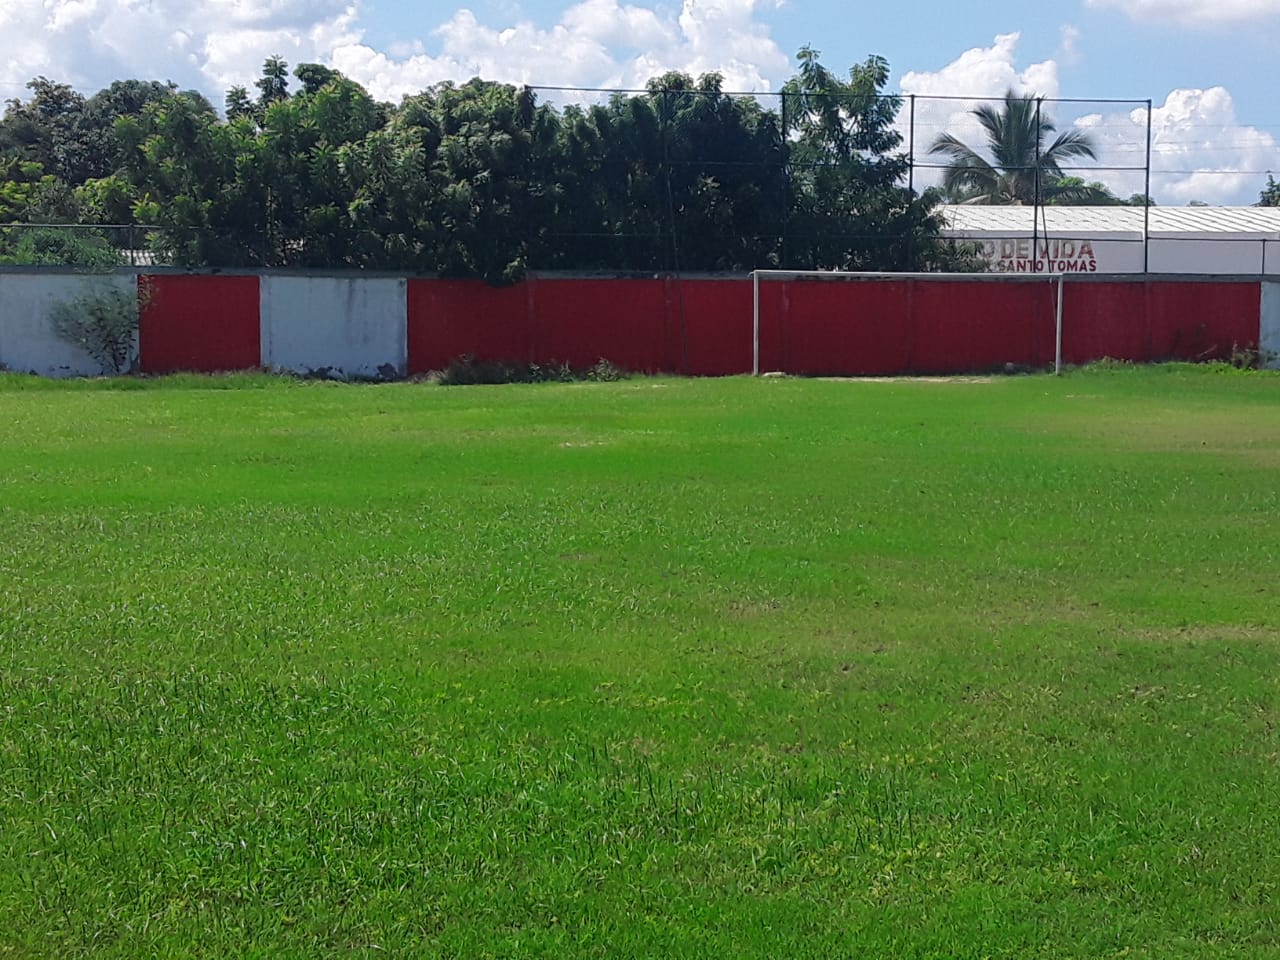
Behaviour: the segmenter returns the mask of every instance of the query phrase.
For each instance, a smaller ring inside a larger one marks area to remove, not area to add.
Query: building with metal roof
[[[968,242],[998,272],[1152,273],[1186,275],[1280,275],[1280,207],[1191,207],[948,205],[940,208],[946,225],[943,235]]]

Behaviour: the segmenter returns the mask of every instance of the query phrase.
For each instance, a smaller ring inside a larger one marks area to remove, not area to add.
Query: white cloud
[[[1162,105],[1152,106],[1152,194],[1161,204],[1180,205],[1196,200],[1214,204],[1254,203],[1265,180],[1264,170],[1280,170],[1280,143],[1269,133],[1238,122],[1232,96],[1223,86],[1206,89],[1177,89],[1170,92]],[[1091,131],[1100,144],[1103,163],[1142,167],[1145,161],[1147,116],[1144,106],[1122,114],[1084,116],[1077,122]],[[1119,193],[1141,192],[1142,172],[1108,176],[1107,180]]]
[[[1010,88],[1018,92],[1051,97],[1058,96],[1058,63],[1052,59],[1033,64],[1022,70],[1016,67],[1016,55],[1020,34],[1012,32],[996,36],[991,47],[969,49],[937,72],[910,71],[903,75],[900,86],[904,93],[926,96],[1000,97]]]
[[[1082,34],[1079,28],[1069,24],[1064,24],[1059,29],[1059,46],[1054,58],[1060,63],[1071,65],[1078,63],[1081,57],[1078,47]]]
[[[1280,0],[1195,0],[1086,0],[1086,5],[1095,8],[1116,8],[1135,20],[1158,24],[1172,21],[1184,25],[1218,24],[1236,24],[1280,17]]]
[[[375,96],[393,99],[442,79],[461,80],[477,75],[496,80],[553,86],[636,87],[666,70],[681,70],[694,74],[716,71],[724,75],[726,89],[757,91],[778,87],[788,71],[789,61],[754,15],[765,5],[757,0],[686,0],[675,17],[658,7],[623,4],[615,0],[585,0],[566,9],[556,24],[545,30],[525,21],[501,28],[484,24],[469,10],[461,9],[432,33],[440,52],[433,55],[420,48],[407,55],[396,56],[356,41],[333,50],[333,66],[368,86]]]
[[[460,9],[424,37],[381,50],[366,43],[356,0],[4,0],[0,4],[0,32],[7,40],[0,58],[0,96],[18,96],[27,79],[39,73],[90,91],[121,77],[168,79],[204,90],[216,103],[227,86],[252,83],[266,57],[279,53],[292,63],[314,61],[330,64],[367,86],[376,97],[392,99],[445,79],[464,80],[476,75],[496,80],[571,86],[637,86],[661,71],[722,72],[727,89],[775,89],[789,72],[789,62],[757,15],[778,0],[685,0],[677,12],[658,2],[629,4],[620,0],[584,0],[567,7],[553,26],[543,29],[523,20],[501,24],[484,23],[470,10]]]
[[[1224,87],[1174,90],[1152,110],[1152,194],[1160,203],[1180,205],[1195,199],[1213,204],[1252,203],[1266,178],[1259,171],[1280,170],[1280,145],[1271,134],[1238,122],[1232,97]],[[920,165],[937,164],[940,158],[928,156],[928,146],[939,133],[947,132],[980,150],[986,136],[970,111],[985,98],[1000,98],[1007,89],[1053,98],[1061,96],[1057,58],[1019,68],[1017,60],[1018,33],[998,35],[990,47],[970,49],[936,72],[907,72],[900,83],[904,94],[915,94],[917,185],[937,184],[941,171]],[[1147,118],[1145,106],[1101,105],[1091,112],[1087,103],[1047,103],[1044,109],[1062,131],[1073,126],[1087,132],[1097,145],[1097,161],[1080,160],[1080,168],[1068,170],[1069,174],[1103,182],[1121,197],[1145,190]],[[1073,54],[1080,35],[1073,27],[1062,28],[1059,58]],[[928,100],[930,96],[963,97],[956,100]]]
[[[6,54],[0,58],[0,91],[9,96],[18,95],[24,82],[38,73],[90,91],[119,78],[169,79],[205,90],[216,102],[227,85],[251,82],[266,57],[278,53],[292,61],[321,59],[339,42],[351,42],[357,10],[346,0],[163,0],[6,0],[0,10],[0,32],[6,37]]]
[[[1017,64],[1017,48],[1021,34],[1014,32],[996,36],[991,46],[969,49],[938,71],[911,71],[903,75],[899,87],[904,94],[915,95],[915,155],[917,162],[916,185],[933,185],[940,180],[940,170],[930,169],[925,165],[940,163],[939,159],[928,155],[929,146],[939,134],[948,133],[977,148],[984,142],[984,131],[971,112],[981,103],[995,104],[1010,90],[1022,95],[1052,97],[1059,96],[1058,62],[1051,58],[1020,69]],[[907,110],[900,117],[906,139]]]

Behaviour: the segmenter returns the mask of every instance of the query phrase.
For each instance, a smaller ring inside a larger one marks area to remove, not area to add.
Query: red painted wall
[[[590,364],[602,357],[631,370],[717,375],[749,372],[752,360],[752,285],[749,278],[699,279],[574,279],[542,277],[499,290],[474,281],[412,280],[409,289],[409,368],[416,373],[439,368],[466,352],[482,359]],[[1005,282],[974,280],[830,280],[761,281],[760,369],[810,375],[873,375],[982,371],[1013,363],[1044,368],[1054,361],[1057,284],[1049,281]],[[1081,280],[1065,283],[1063,358],[1070,364],[1108,357],[1140,361],[1226,357],[1235,346],[1256,346],[1259,334],[1260,286],[1257,281]]]
[[[907,369],[911,342],[910,286],[906,280],[830,280],[783,281],[781,311],[770,320],[778,327],[782,353],[775,364],[767,362],[773,357],[762,357],[762,369],[809,375],[886,375]]]
[[[257,367],[261,364],[259,279],[254,276],[189,275],[139,276],[139,285],[142,296],[139,330],[140,367],[145,373],[161,373],[179,371],[212,372]]]
[[[625,366],[633,371],[652,372],[673,369],[667,352],[666,329],[670,309],[666,282],[653,279],[538,279],[526,280],[532,306],[532,359],[539,363],[561,362],[580,367],[590,366],[603,358],[619,364],[618,356],[627,358]]]
[[[415,280],[408,281],[408,370],[411,375],[441,369],[454,359],[469,354],[477,359],[527,363],[532,360],[532,330],[527,283],[497,289],[477,280]]]
[[[907,369],[918,374],[988,370],[1009,363],[1039,367],[1051,364],[1054,360],[1056,287],[1047,281],[1035,283],[912,281],[913,290],[911,308],[914,343]]]
[[[1260,337],[1261,284],[1256,282],[1223,283],[1163,282],[1150,283],[1147,301],[1147,313],[1149,333],[1149,359],[1228,359],[1236,347],[1256,348]]]
[[[1065,284],[1063,351],[1066,363],[1081,363],[1105,357],[1137,361],[1226,359],[1236,346],[1256,347],[1259,335],[1261,287],[1257,282],[1159,280]]]
[[[753,294],[750,279],[695,279],[679,281],[670,278],[667,283],[671,308],[668,324],[668,370],[700,376],[732,375],[750,371],[752,367],[753,334],[752,311]],[[777,327],[772,330],[762,330],[762,355],[770,349],[777,350]],[[762,289],[762,314],[767,313],[767,307],[781,296],[776,284],[774,290]]]

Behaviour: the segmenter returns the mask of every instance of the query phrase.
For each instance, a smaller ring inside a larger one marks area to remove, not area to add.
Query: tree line
[[[507,283],[530,269],[731,271],[758,267],[856,269],[933,269],[951,266],[956,255],[940,235],[939,194],[909,189],[907,156],[895,125],[901,102],[885,93],[889,64],[874,56],[838,76],[807,47],[775,110],[753,97],[728,95],[718,74],[663,73],[638,93],[618,93],[601,103],[558,106],[540,101],[533,89],[475,79],[461,84],[442,82],[395,105],[375,101],[359,84],[322,65],[267,60],[253,91],[239,86],[228,91],[222,116],[201,94],[154,82],[120,81],[89,98],[41,77],[31,82],[28,100],[10,100],[0,124],[0,224],[146,224],[148,243],[169,262],[190,266],[347,268],[441,273]],[[9,231],[10,246],[30,238],[40,231]]]
[[[254,87],[228,90],[222,114],[200,93],[157,82],[122,80],[87,98],[66,85],[36,77],[27,99],[10,99],[0,121],[0,224],[143,225],[146,229],[122,232],[0,228],[0,262],[112,262],[121,247],[148,246],[159,261],[189,266],[389,270],[512,281],[528,270],[736,271],[760,267],[795,269],[930,270],[973,266],[941,233],[940,202],[1119,202],[1101,185],[1063,176],[1064,160],[1094,156],[1088,136],[1071,131],[1046,144],[1053,122],[1011,91],[1000,106],[974,110],[988,138],[983,153],[944,134],[929,149],[950,163],[940,189],[914,190],[898,122],[902,99],[886,94],[889,64],[874,55],[839,76],[804,47],[774,109],[754,97],[726,94],[719,74],[663,73],[636,93],[618,93],[599,103],[557,105],[541,101],[532,88],[485,81],[441,82],[394,105],[377,101],[360,85],[324,65],[267,60]],[[1032,155],[1041,170],[1029,176]]]

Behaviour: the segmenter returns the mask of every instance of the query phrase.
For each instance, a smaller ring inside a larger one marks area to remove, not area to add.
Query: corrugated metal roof
[[[1038,232],[1042,235],[1063,235],[1078,238],[1142,238],[1144,209],[1140,207],[1116,206],[1008,206],[944,205],[940,209],[948,226],[944,233],[954,236],[986,235],[1015,237]],[[1280,207],[1164,207],[1154,206],[1150,209],[1149,235],[1183,239],[1280,238]]]

